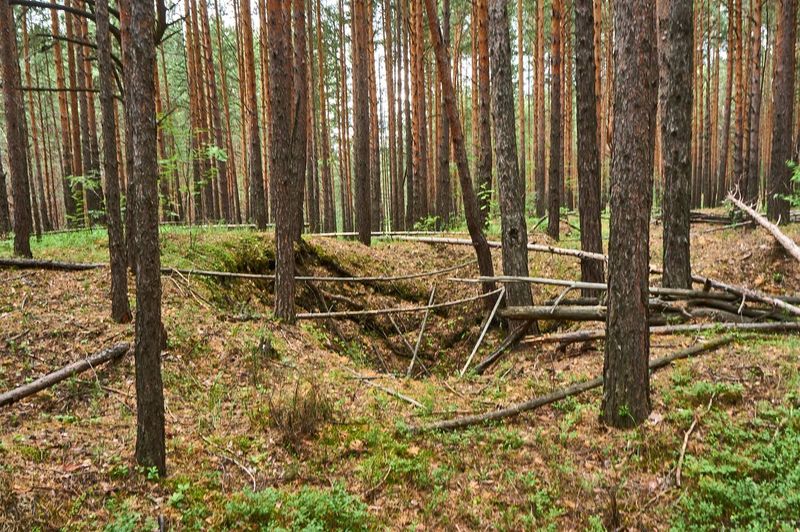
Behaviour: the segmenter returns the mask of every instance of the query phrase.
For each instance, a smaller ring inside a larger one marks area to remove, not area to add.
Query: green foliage
[[[296,493],[289,493],[271,488],[256,492],[248,490],[236,496],[226,504],[224,525],[227,530],[296,530],[313,531],[336,530],[360,531],[369,529],[370,519],[366,504],[348,493],[340,483],[329,489],[320,489],[306,486]]]
[[[790,178],[794,186],[794,192],[784,196],[784,199],[789,202],[792,208],[800,208],[800,164],[788,160],[787,164],[790,168],[791,172],[791,176]]]
[[[116,508],[112,508],[112,516],[111,520],[104,528],[105,532],[137,532],[141,530],[153,530],[158,528],[155,520],[151,517],[144,519],[141,513],[131,509],[130,505],[127,501]]]
[[[723,528],[758,530],[793,530],[800,519],[800,413],[793,408],[767,406],[760,410],[757,417],[742,426],[733,424],[726,413],[713,413],[706,417],[709,421],[711,443],[700,456],[687,455],[684,470],[686,477],[695,483],[681,503],[682,508],[675,526],[676,530],[709,530]]]

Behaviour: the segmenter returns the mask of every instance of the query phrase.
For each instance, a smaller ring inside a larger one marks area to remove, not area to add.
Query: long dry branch
[[[738,208],[748,215],[757,223],[771,234],[784,248],[790,254],[800,262],[800,247],[790,238],[786,235],[774,224],[751,207],[729,193],[727,199],[733,203]]]
[[[557,255],[571,256],[577,258],[602,261],[606,261],[606,256],[602,254],[573,249],[556,247],[547,245],[527,243],[527,249],[530,251],[549,253]],[[472,241],[467,239],[440,237],[432,237],[398,236],[395,240],[414,241],[435,244],[465,245],[472,246]],[[489,247],[496,248],[502,248],[501,242],[495,241],[488,241]],[[485,277],[485,279],[490,279],[493,277]]]
[[[491,297],[501,292],[502,288],[493,291],[466,298],[431,305],[412,307],[401,307],[356,311],[345,311],[318,313],[300,313],[295,316],[297,320],[310,319],[345,318],[372,315],[383,315],[414,312],[419,312],[455,306]]]
[[[87,358],[76,361],[58,370],[41,377],[30,383],[18,387],[0,395],[0,407],[12,404],[20,400],[52,386],[72,376],[110,361],[119,358],[129,351],[130,347],[129,343],[120,343],[110,348],[105,349]]]
[[[794,322],[749,323],[729,322],[721,323],[683,324],[663,326],[653,326],[649,328],[650,335],[668,335],[689,332],[716,331],[732,331],[766,333],[795,332],[800,332],[800,323]],[[534,336],[523,338],[522,343],[529,345],[537,345],[555,343],[563,345],[578,342],[603,339],[607,336],[605,329],[585,329],[581,330],[543,336]]]
[[[567,387],[516,405],[478,415],[473,415],[422,425],[413,426],[408,429],[413,433],[419,433],[437,430],[453,430],[490,421],[494,421],[518,415],[558,401],[602,386],[603,378],[599,377]],[[651,361],[648,368],[652,372],[667,366],[677,360],[696,356],[717,349],[734,341],[735,336],[731,335],[697,345]]]

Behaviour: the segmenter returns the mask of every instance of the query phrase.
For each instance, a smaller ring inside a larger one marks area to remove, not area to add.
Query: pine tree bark
[[[368,53],[368,18],[366,0],[352,0],[351,7],[352,11],[353,51],[352,63],[353,69],[354,149],[356,228],[360,242],[368,246],[371,242],[371,217],[370,130],[369,74]]]
[[[292,132],[291,142],[294,178],[291,184],[293,221],[291,229],[294,240],[299,241],[302,233],[304,220],[303,211],[306,166],[309,156],[307,139],[309,106],[307,48],[307,35],[305,23],[305,0],[293,0],[292,16],[293,38],[293,90],[292,94],[295,101],[291,102]],[[280,177],[273,175],[276,180]]]
[[[545,163],[545,112],[544,97],[545,87],[544,74],[545,70],[544,59],[544,0],[536,0],[537,11],[536,28],[536,84],[537,90],[536,101],[537,129],[535,155],[535,167],[536,215],[540,218],[545,216],[547,203]]]
[[[691,288],[690,242],[691,162],[692,74],[693,40],[692,17],[692,0],[669,0],[665,31],[666,37],[660,59],[664,74],[663,82],[664,100],[661,121],[661,132],[665,187],[662,205],[663,215],[663,286],[674,288]]]
[[[603,400],[601,417],[604,422],[615,427],[630,427],[640,425],[650,414],[649,381],[648,281],[649,277],[649,231],[652,194],[657,87],[658,83],[654,0],[625,0],[614,4],[614,70],[615,88],[612,167],[611,228],[609,247],[609,271],[607,333],[605,347]]]
[[[127,266],[120,208],[120,193],[116,138],[115,104],[113,94],[113,79],[109,25],[108,0],[96,0],[96,33],[103,143],[103,163],[106,185],[105,190],[111,271],[111,318],[118,323],[129,323],[132,318],[128,300],[127,281]]]
[[[444,98],[443,96],[440,100],[439,113],[440,117],[438,133],[438,161],[436,195],[436,206],[437,228],[441,230],[449,227],[452,201],[452,191],[450,177],[450,132],[449,119],[446,112]],[[444,0],[442,7],[442,20],[443,42],[446,49],[450,48],[450,0]]]
[[[23,96],[23,92],[18,89],[21,85],[21,75],[18,61],[19,57],[18,53],[13,9],[7,0],[0,0],[0,78],[2,82],[5,112],[5,123],[13,204],[14,255],[31,258],[32,254],[29,241],[32,228],[28,159],[27,158],[27,130]]]
[[[402,211],[398,211],[400,187],[398,176],[397,139],[397,119],[395,103],[397,101],[395,97],[394,59],[393,30],[391,8],[389,0],[383,0],[382,5],[386,77],[386,87],[388,115],[389,182],[390,186],[390,227],[395,230],[399,230]]]
[[[770,220],[783,224],[789,223],[790,206],[786,197],[791,193],[791,171],[786,162],[792,158],[792,137],[796,58],[795,53],[797,14],[797,0],[779,0],[777,12],[777,28],[775,50],[775,68],[772,89],[773,116],[772,141],[768,181],[767,214]]]
[[[374,51],[375,47],[372,0],[367,2],[366,19],[364,25],[365,37],[364,48],[366,60],[365,67],[368,73],[369,128],[370,190],[370,201],[371,211],[370,220],[371,230],[377,232],[381,230],[383,219],[382,205],[383,201],[382,194],[380,148],[380,137],[378,127],[378,101]]]
[[[131,131],[133,159],[130,176],[135,188],[136,234],[136,289],[135,352],[137,408],[136,462],[143,467],[155,467],[161,475],[166,475],[166,462],[163,385],[160,364],[162,346],[166,339],[161,320],[161,289],[158,221],[158,199],[156,178],[158,172],[155,105],[154,93],[155,49],[154,37],[155,17],[152,3],[138,0],[129,3],[128,32],[123,32],[123,42],[126,90],[127,126]]]
[[[505,275],[527,277],[528,273],[527,228],[525,214],[525,181],[519,170],[517,153],[510,41],[509,33],[510,29],[505,0],[490,0],[489,13],[489,43],[491,63],[491,104],[495,136],[494,140],[502,232],[502,253],[503,271]],[[532,305],[530,286],[526,283],[511,283],[506,286],[506,302],[512,306]]]
[[[523,4],[523,0],[517,0],[517,41],[518,75],[518,96],[519,130],[519,171],[524,185],[527,181],[526,150],[526,116],[525,93],[525,67],[524,60],[525,56],[524,43],[524,32],[523,21],[524,15]]]
[[[5,235],[11,231],[11,222],[10,215],[7,192],[7,187],[6,174],[2,164],[2,153],[0,153],[0,234]]]
[[[261,140],[258,111],[256,87],[255,62],[253,46],[253,38],[252,21],[250,0],[240,0],[240,5],[243,43],[246,97],[245,105],[247,116],[249,171],[249,181],[250,213],[258,229],[265,229],[267,224],[267,202],[261,156]]]
[[[592,0],[575,0],[575,52],[576,74],[577,128],[577,144],[581,249],[585,251],[603,253],[601,215],[599,139],[598,127],[595,61],[595,24]],[[604,282],[604,264],[599,261],[581,259],[581,279],[585,282]],[[595,291],[585,290],[582,295],[588,297],[597,296]]]
[[[742,0],[734,0],[734,10],[732,14],[735,40],[734,46],[735,90],[734,104],[736,108],[735,125],[733,138],[732,155],[733,168],[732,183],[736,190],[744,191],[745,182],[743,159],[744,113],[745,101],[745,87],[743,75],[744,51],[742,33]]]
[[[477,21],[478,85],[478,135],[479,147],[476,182],[480,221],[483,227],[487,226],[492,194],[492,156],[490,110],[490,77],[488,31],[488,0],[475,0]]]
[[[752,0],[752,24],[750,44],[751,56],[749,87],[749,120],[749,145],[745,147],[748,151],[747,162],[747,180],[745,200],[751,205],[758,202],[760,178],[760,128],[762,95],[761,76],[762,78],[761,60],[762,14],[763,0]]]
[[[326,82],[326,71],[325,48],[323,41],[322,34],[321,0],[316,1],[316,29],[318,56],[320,113],[322,160],[322,177],[321,182],[323,209],[323,232],[332,232],[336,230],[336,225],[333,183],[330,165],[330,141],[328,125]]]
[[[733,51],[735,47],[735,42],[734,38],[735,32],[729,17],[727,41],[727,48],[728,52],[726,70],[726,94],[724,100],[723,122],[720,136],[719,157],[719,164],[717,169],[716,188],[721,191],[726,191],[727,173],[729,168],[728,161],[730,138],[730,131],[732,112],[732,102],[734,75]],[[727,0],[727,8],[729,14],[733,12],[733,6],[734,0]]]
[[[290,323],[294,321],[294,249],[296,216],[295,209],[298,171],[293,142],[299,141],[296,118],[293,114],[294,98],[302,98],[293,92],[294,78],[292,71],[291,17],[280,0],[268,0],[266,6],[268,25],[268,44],[271,75],[269,79],[271,114],[270,155],[270,172],[276,198],[282,198],[276,204],[276,260],[275,313],[277,317]]]
[[[562,66],[561,31],[563,15],[563,0],[553,0],[552,5],[551,92],[551,112],[549,180],[548,187],[548,235],[555,240],[559,240],[561,195],[562,181],[564,172],[561,88],[562,82]]]
[[[414,203],[413,192],[415,175],[414,171],[415,161],[413,134],[414,121],[411,112],[411,96],[410,79],[411,63],[410,56],[412,52],[410,48],[410,21],[409,4],[404,0],[400,0],[401,15],[398,19],[401,25],[399,29],[402,42],[403,83],[405,124],[405,171],[404,175],[406,188],[405,199],[405,218],[404,229],[412,228],[414,221]]]

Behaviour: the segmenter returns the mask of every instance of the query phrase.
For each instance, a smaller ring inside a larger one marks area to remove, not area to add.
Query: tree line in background
[[[302,39],[290,37],[288,46],[303,62],[289,68],[303,123],[282,122],[275,136],[293,135],[297,169],[303,168],[302,221],[313,231],[354,231],[357,209],[368,202],[372,230],[403,230],[416,225],[449,227],[464,219],[448,119],[422,2],[387,0],[368,1],[362,18],[346,1],[306,0],[302,6]],[[280,182],[263,150],[271,145],[273,112],[271,82],[272,42],[268,36],[269,2],[188,0],[170,7],[165,15],[175,21],[158,48],[155,68],[158,133],[160,221],[255,223],[261,227],[278,219]],[[796,40],[781,38],[778,1],[706,0],[693,3],[691,29],[693,42],[690,72],[692,92],[691,206],[718,206],[729,189],[736,186],[750,202],[759,201],[785,218],[787,183],[771,181],[774,143],[788,142],[789,153],[796,152],[800,118],[787,116],[798,101],[776,57],[797,51]],[[579,207],[578,165],[580,117],[579,40],[593,36],[594,97],[601,179],[600,207],[608,204],[614,101],[612,1],[592,0],[593,27],[578,32],[580,0],[517,0],[511,7],[512,61],[519,166],[529,199],[527,215],[549,216],[549,233],[557,238],[557,212]],[[105,179],[101,167],[97,39],[91,4],[73,0],[48,11],[27,9],[25,0],[10,1],[23,6],[16,19],[27,140],[23,160],[30,168],[31,227],[34,232],[105,222]],[[483,221],[499,197],[492,150],[487,0],[449,0],[436,6],[450,63],[455,103],[467,141],[467,155]],[[120,55],[112,52],[117,116],[115,134],[122,191],[127,192],[125,117],[120,115]],[[657,136],[654,170],[655,202],[661,206],[666,173],[662,135]],[[0,194],[0,230],[8,231],[15,198]],[[362,55],[367,83],[363,106],[352,82]],[[670,1],[657,3],[657,29],[663,46]],[[667,96],[661,83],[657,121],[660,125]],[[360,172],[369,175],[367,191],[356,186]],[[355,53],[361,30],[365,40],[363,52]],[[296,35],[298,22],[289,18],[286,23]],[[365,154],[360,137],[369,139]],[[774,129],[787,133],[774,139]]]
[[[465,222],[476,251],[481,276],[491,277],[494,270],[484,229],[494,213],[501,216],[503,273],[527,276],[527,217],[547,215],[549,235],[558,240],[561,210],[579,208],[582,249],[602,254],[601,210],[611,207],[608,277],[602,260],[583,258],[582,280],[608,283],[608,316],[602,416],[611,426],[639,425],[650,413],[648,306],[650,216],[654,204],[661,205],[664,224],[664,285],[690,287],[689,208],[718,205],[730,189],[766,204],[771,219],[789,221],[790,161],[798,155],[797,0],[742,1],[640,0],[509,1],[503,0],[260,0],[255,7],[245,0],[228,5],[191,0],[168,7],[162,1],[122,0],[114,8],[104,0],[67,0],[64,4],[27,0],[0,0],[0,54],[10,195],[0,194],[0,232],[14,228],[15,254],[31,256],[30,233],[66,226],[108,225],[112,272],[112,314],[118,322],[132,319],[127,301],[126,268],[136,275],[137,460],[165,472],[163,395],[159,355],[166,336],[160,317],[159,222],[251,222],[261,229],[276,223],[275,316],[290,323],[294,318],[294,247],[307,223],[311,231],[354,231],[367,246],[374,231],[423,227],[447,228]],[[506,294],[510,305],[531,304],[530,289],[513,283]]]

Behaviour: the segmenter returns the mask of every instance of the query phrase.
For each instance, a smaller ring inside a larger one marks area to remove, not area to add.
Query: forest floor
[[[166,407],[168,477],[162,479],[133,465],[136,408],[133,357],[82,374],[0,411],[0,529],[133,530],[157,528],[161,519],[173,530],[244,529],[566,529],[763,527],[793,529],[800,525],[800,337],[741,335],[730,345],[703,356],[679,362],[652,376],[653,414],[641,428],[627,431],[608,430],[598,420],[601,391],[592,391],[505,421],[448,433],[408,434],[408,425],[490,410],[602,374],[603,342],[557,346],[520,346],[484,375],[457,376],[476,340],[485,313],[479,301],[430,313],[420,348],[421,374],[404,378],[422,314],[399,314],[393,323],[385,316],[283,324],[271,318],[272,284],[266,281],[211,279],[163,276],[163,320],[170,339],[162,357]],[[115,325],[109,318],[109,270],[69,272],[0,269],[0,390],[6,390],[120,341],[133,342],[133,325]],[[725,229],[696,223],[691,229],[694,272],[775,294],[800,294],[800,267],[762,229]],[[472,248],[378,239],[370,249],[351,241],[308,236],[297,257],[301,273],[339,276],[405,274],[439,269],[472,260]],[[270,273],[274,265],[273,236],[245,230],[171,228],[161,233],[164,266]],[[478,294],[478,286],[447,281],[448,277],[476,277],[478,268],[474,263],[432,279],[363,284],[298,283],[297,302],[304,312],[319,312],[322,298],[335,310],[426,304],[433,284],[437,303]],[[107,261],[104,231],[49,235],[33,245],[35,257],[70,261]],[[574,258],[530,253],[531,275],[578,279],[580,265]],[[712,332],[653,337],[652,356],[661,356],[722,334]],[[652,225],[652,263],[661,263],[661,226]],[[497,326],[491,330],[475,361],[505,338]],[[683,440],[696,419],[686,447],[680,486],[675,481]],[[398,399],[368,382],[398,391],[422,404],[422,408]],[[538,303],[560,292],[536,286],[533,295]],[[568,233],[559,245],[578,248],[577,235]],[[544,330],[576,328],[568,324],[542,323]],[[0,256],[10,256],[10,241],[0,241]],[[785,231],[800,240],[800,224]],[[530,240],[548,242],[538,231]],[[500,252],[493,251],[498,272]]]

